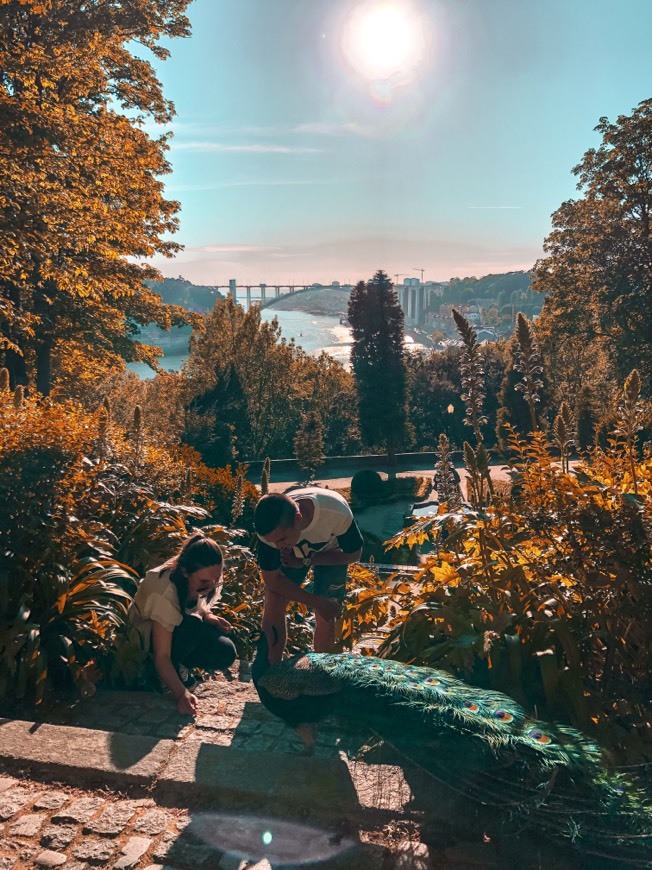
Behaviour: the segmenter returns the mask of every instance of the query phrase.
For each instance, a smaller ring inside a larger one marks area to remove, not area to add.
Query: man
[[[301,601],[314,610],[316,622],[314,637],[315,652],[332,652],[335,648],[336,622],[345,596],[348,565],[360,559],[363,540],[349,506],[344,498],[332,491],[315,487],[294,490],[289,494],[270,494],[260,498],[255,511],[255,527],[259,538],[258,561],[265,584],[265,603],[262,627],[268,642],[270,663],[281,661],[287,638],[286,611],[289,601]],[[310,568],[314,571],[313,593],[308,592],[302,585]]]

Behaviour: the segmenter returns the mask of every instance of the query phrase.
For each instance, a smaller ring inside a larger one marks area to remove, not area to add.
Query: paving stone
[[[98,818],[88,822],[84,827],[84,833],[94,833],[104,836],[114,837],[121,833],[134,814],[136,809],[131,802],[116,802],[108,805]]]
[[[33,808],[39,810],[43,809],[52,810],[57,809],[63,805],[68,800],[68,796],[65,792],[59,791],[44,792],[34,803]]]
[[[225,853],[220,859],[218,865],[219,870],[247,870],[250,866],[249,862],[238,857],[232,853]]]
[[[40,841],[42,845],[57,850],[66,848],[72,842],[78,830],[74,827],[62,825],[50,825],[43,830]]]
[[[182,835],[170,832],[164,836],[154,849],[151,855],[155,861],[164,862],[169,861],[174,864],[188,865],[192,867],[215,867],[217,863],[217,853],[209,847],[192,843]]]
[[[394,870],[432,870],[432,865],[428,848],[426,844],[418,842],[410,842],[401,845],[395,857]]]
[[[77,800],[57,813],[52,817],[52,821],[56,823],[85,823],[94,815],[105,802],[102,798],[92,797],[86,797]]]
[[[158,809],[150,809],[134,823],[133,827],[136,832],[152,835],[158,834],[165,830],[172,817],[169,813]]]
[[[22,848],[19,854],[20,860],[24,862],[30,860],[35,855],[38,850],[38,847],[30,845]]]
[[[0,856],[0,870],[9,870],[15,865],[17,858],[11,858],[7,856]]]
[[[163,862],[167,856],[173,845],[179,837],[179,833],[166,832],[155,847],[152,853],[153,858],[157,861]]]
[[[14,836],[27,838],[36,836],[40,829],[45,818],[45,814],[28,814],[23,816],[12,824],[9,828],[9,834]]]
[[[106,841],[88,840],[73,848],[72,853],[74,857],[87,862],[92,865],[96,865],[105,864],[115,852],[115,844]]]
[[[17,780],[10,777],[0,776],[0,794],[17,784]]]
[[[45,850],[36,856],[35,861],[36,864],[42,867],[49,868],[53,868],[58,867],[66,863],[67,859],[66,855],[59,852],[49,850]]]
[[[134,867],[149,848],[152,841],[150,838],[138,837],[131,837],[123,847],[121,856],[114,864],[114,870],[127,870]]]
[[[21,788],[13,788],[4,793],[0,800],[0,821],[6,821],[17,812],[33,800],[34,795],[30,790]]]

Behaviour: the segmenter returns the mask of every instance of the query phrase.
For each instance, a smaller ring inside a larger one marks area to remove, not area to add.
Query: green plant
[[[354,473],[351,483],[351,496],[362,501],[382,497],[384,490],[384,482],[379,473],[370,469],[363,469]]]

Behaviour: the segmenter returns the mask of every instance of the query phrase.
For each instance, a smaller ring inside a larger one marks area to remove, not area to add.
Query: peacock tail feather
[[[261,699],[272,711],[294,725],[333,715],[365,726],[418,767],[466,797],[492,810],[502,831],[530,826],[563,839],[588,853],[614,857],[624,864],[652,866],[652,804],[645,789],[630,777],[606,767],[599,745],[571,727],[537,721],[507,695],[471,686],[445,672],[382,659],[354,655],[308,653],[266,668],[256,681]]]

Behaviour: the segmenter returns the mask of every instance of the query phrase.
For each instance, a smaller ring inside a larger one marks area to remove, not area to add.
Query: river
[[[262,319],[270,321],[277,316],[283,336],[288,340],[293,337],[298,345],[311,355],[316,355],[324,351],[344,365],[348,367],[352,340],[350,327],[342,325],[337,317],[311,314],[296,310],[285,311],[272,308],[264,308],[261,312]],[[162,367],[171,371],[179,371],[188,354],[164,356],[161,361]],[[130,363],[126,366],[144,379],[154,376],[154,372],[145,364]],[[415,343],[412,337],[406,336],[405,340],[406,346],[417,348],[422,346]]]

